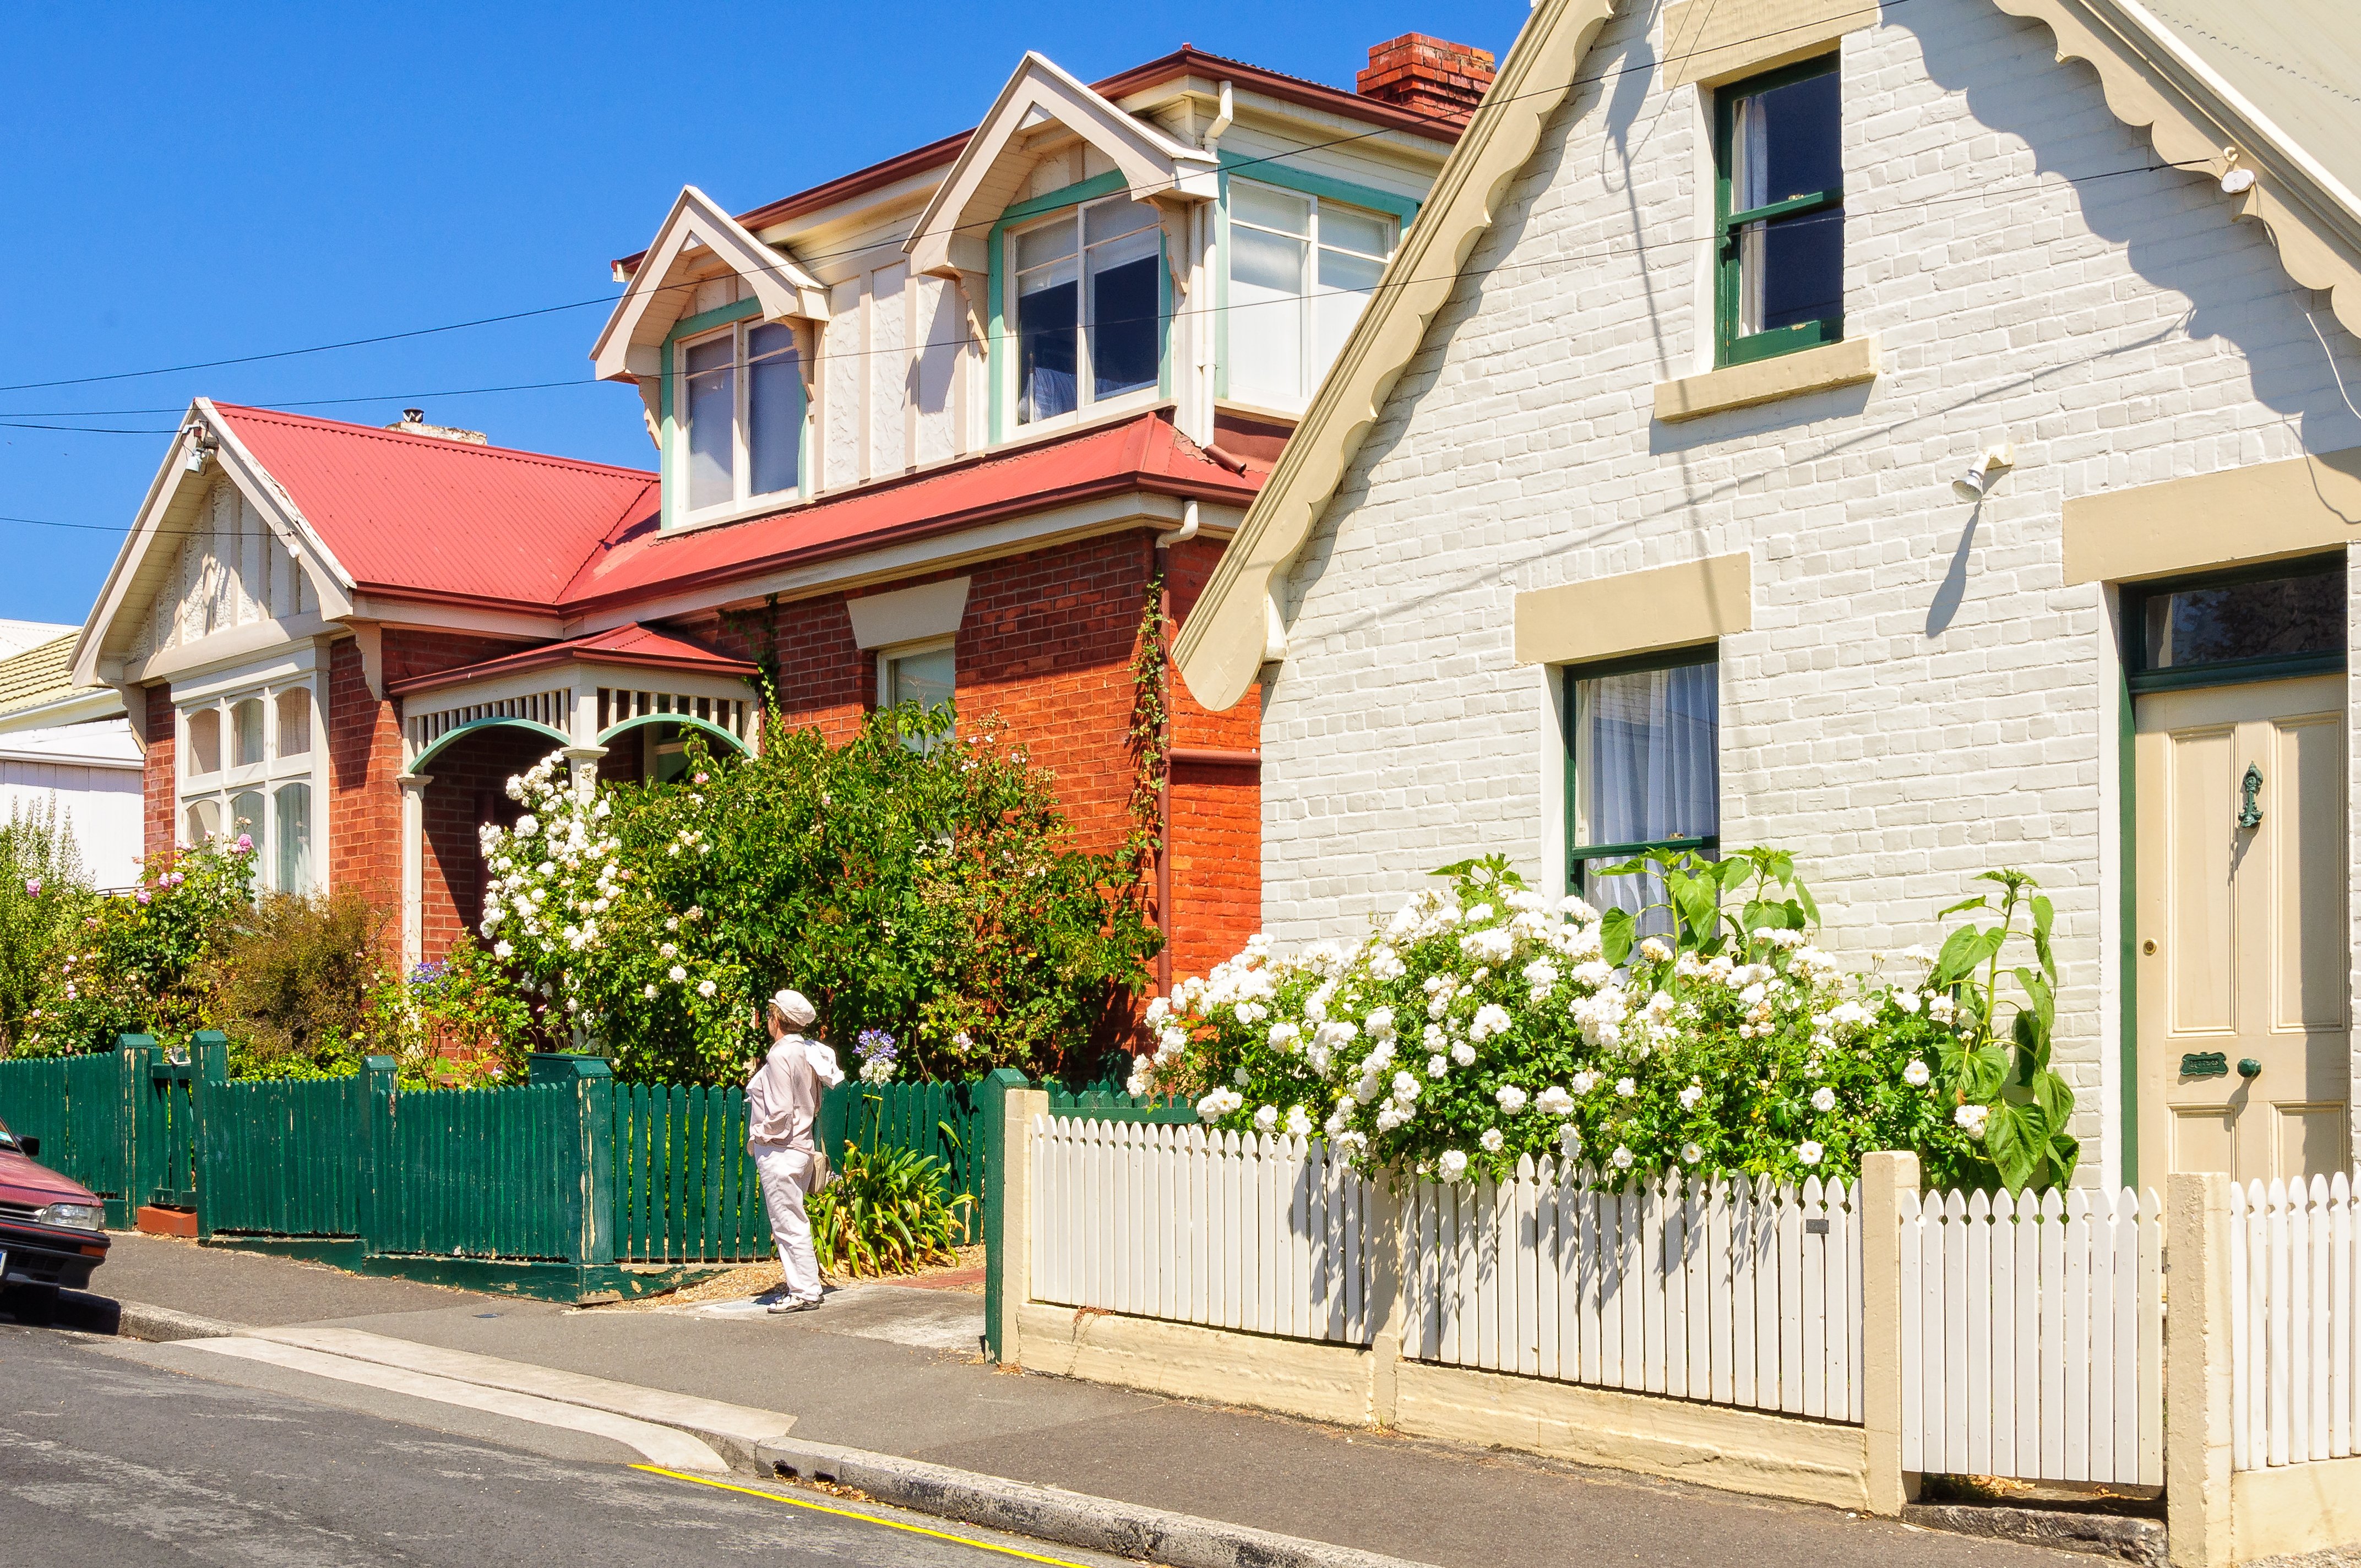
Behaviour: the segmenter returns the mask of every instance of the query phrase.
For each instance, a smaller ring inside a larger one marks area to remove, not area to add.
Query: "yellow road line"
[[[928,1536],[1057,1568],[1084,1568],[1071,1562],[1014,1549],[949,1532],[881,1518],[854,1509],[833,1507],[773,1491],[730,1484],[649,1464],[638,1464],[631,1468],[716,1489],[731,1491],[838,1517],[860,1520],[914,1534]]]

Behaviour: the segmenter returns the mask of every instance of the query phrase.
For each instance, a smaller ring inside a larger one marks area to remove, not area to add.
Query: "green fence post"
[[[984,1184],[983,1225],[986,1252],[986,1359],[998,1364],[1004,1350],[1005,1295],[1008,1261],[1005,1241],[1007,1234],[1006,1126],[1006,1099],[1009,1093],[1029,1088],[1029,1081],[1021,1070],[1006,1068],[993,1070],[983,1080]]]
[[[162,1127],[154,1125],[151,1109],[155,1100],[148,1070],[158,1052],[154,1036],[144,1034],[125,1034],[118,1036],[124,1072],[124,1121],[126,1225],[136,1227],[138,1210],[151,1202],[158,1181],[156,1168],[162,1156]]]
[[[108,1200],[109,1221],[120,1229],[134,1228],[138,1202],[136,1193],[136,1116],[137,1102],[135,1090],[139,1068],[138,1056],[134,1041],[147,1037],[118,1034],[115,1058],[116,1069],[114,1123],[110,1143],[120,1195]]]
[[[581,1058],[577,1085],[579,1112],[582,1206],[578,1261],[587,1267],[611,1267],[616,1259],[614,1176],[614,1082],[609,1065],[604,1058]]]
[[[363,1256],[375,1253],[383,1224],[385,1208],[395,1200],[385,1190],[395,1175],[390,1169],[391,1125],[397,1067],[391,1056],[370,1056],[364,1058],[363,1072],[352,1080],[354,1087],[346,1106],[354,1123],[344,1131],[357,1153],[357,1234]]]
[[[209,1086],[227,1080],[227,1041],[225,1034],[217,1030],[198,1031],[191,1041],[191,1059],[193,1069],[189,1099],[192,1122],[190,1140],[190,1181],[193,1190],[200,1240],[213,1235],[214,1209],[207,1201],[208,1182],[205,1179],[208,1168],[226,1168],[213,1159]]]

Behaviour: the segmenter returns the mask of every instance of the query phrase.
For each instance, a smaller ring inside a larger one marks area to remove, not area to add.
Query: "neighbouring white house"
[[[19,817],[53,810],[74,837],[85,872],[101,888],[119,888],[137,883],[142,847],[142,753],[130,730],[121,695],[111,686],[76,687],[71,680],[71,655],[79,627],[63,624],[0,620],[0,817]]]
[[[1938,936],[1937,913],[1999,865],[2035,872],[2059,907],[2059,1064],[2076,1086],[2085,1181],[2158,1183],[2168,1170],[2231,1169],[2243,1179],[2342,1169],[2354,1161],[2353,547],[2361,516],[2361,10],[2320,0],[1542,0],[1178,641],[1187,686],[1212,709],[1259,696],[1265,925],[1281,941],[1356,933],[1453,858],[1497,848],[1550,887],[1615,899],[1592,869],[1641,845],[1791,848],[1826,912],[1824,941],[1855,959]]]

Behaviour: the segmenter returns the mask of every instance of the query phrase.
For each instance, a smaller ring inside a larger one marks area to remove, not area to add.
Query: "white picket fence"
[[[2233,1377],[2233,1466],[2241,1471],[2350,1456],[2361,1451],[2361,1178],[2339,1173],[2332,1179],[2315,1176],[2309,1183],[2275,1181],[2231,1188],[2229,1260]]]
[[[1903,1465],[1906,1470],[2054,1480],[2162,1485],[2162,1223],[2157,1194],[2093,1194],[2079,1190],[2039,1197],[1903,1193],[1901,1249]]]
[[[1034,1124],[1031,1236],[1032,1296],[1038,1300],[1247,1332],[1365,1346],[1372,1339],[1370,1224],[1380,1201],[1374,1184],[1329,1159],[1325,1146],[1294,1138],[1208,1133],[1205,1128],[1053,1117]]]
[[[1513,1181],[1420,1182],[1410,1198],[1407,1355],[1415,1359],[1857,1423],[1862,1420],[1861,1235],[1845,1184],[1809,1179],[1799,1188],[1664,1177],[1604,1189],[1596,1170],[1521,1159]]]

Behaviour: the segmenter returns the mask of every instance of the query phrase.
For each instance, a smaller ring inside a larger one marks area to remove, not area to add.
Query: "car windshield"
[[[5,1122],[0,1122],[0,1148],[15,1148],[19,1146],[16,1135],[9,1130]]]

